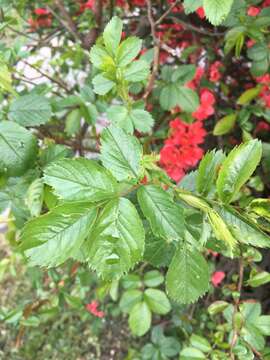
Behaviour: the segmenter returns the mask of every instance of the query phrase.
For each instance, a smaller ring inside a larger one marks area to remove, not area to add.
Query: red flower
[[[202,19],[206,18],[205,17],[205,12],[203,7],[199,7],[196,11],[197,15]]]
[[[84,4],[84,8],[87,9],[93,9],[95,2],[95,0],[89,0]]]
[[[263,132],[269,132],[270,130],[270,125],[264,121],[260,121],[257,125],[255,129],[255,134]]]
[[[164,146],[160,152],[160,164],[163,166],[167,173],[174,181],[179,182],[185,174],[187,170],[195,166],[202,157],[203,155],[203,150],[198,146],[203,143],[206,135],[206,132],[201,123],[203,122],[197,121],[189,125],[178,118],[170,122],[171,134],[169,138],[165,142]]]
[[[86,305],[86,310],[92,314],[93,315],[100,318],[103,318],[105,315],[103,311],[100,311],[97,309],[99,305],[97,301],[95,300],[94,299],[91,303],[87,304]]]
[[[210,67],[210,81],[212,82],[216,82],[220,80],[221,78],[220,68],[222,67],[222,63],[219,61],[215,61]]]
[[[253,16],[253,17],[258,15],[260,12],[261,11],[260,8],[254,6],[250,6],[248,9],[247,13],[249,16]]]
[[[224,279],[226,275],[225,274],[223,271],[217,271],[213,273],[211,277],[211,281],[214,287],[218,287]]]
[[[192,114],[195,119],[200,120],[204,120],[213,115],[215,110],[214,109],[213,105],[215,104],[215,98],[213,94],[210,90],[206,89],[202,89],[200,93],[200,101],[201,103],[198,109]]]
[[[50,13],[47,9],[43,8],[36,8],[34,11],[35,14],[39,16],[46,16],[50,14]]]

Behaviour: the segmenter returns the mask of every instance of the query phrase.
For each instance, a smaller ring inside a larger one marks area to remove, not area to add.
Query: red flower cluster
[[[263,85],[260,93],[260,96],[264,104],[267,108],[270,108],[270,74],[266,74],[266,75],[260,77],[256,79],[257,82]]]
[[[52,15],[47,9],[43,8],[36,8],[34,11],[34,18],[32,17],[31,16],[28,20],[28,24],[30,25],[31,29],[31,31],[35,31],[40,28],[42,28],[51,27],[52,23]]]
[[[247,15],[254,17],[258,15],[260,12],[261,11],[260,8],[254,6],[250,6],[247,11]]]
[[[214,114],[214,109],[213,105],[215,104],[215,98],[212,92],[209,90],[205,88],[201,90],[200,95],[200,105],[198,109],[192,114],[195,119],[198,120],[204,120]]]
[[[86,310],[92,314],[93,315],[100,318],[103,318],[105,315],[103,311],[99,311],[98,309],[99,303],[95,300],[94,299],[91,303],[87,304],[86,305]]]
[[[199,17],[199,18],[204,19],[205,17],[205,12],[203,7],[199,7],[196,11],[196,12]]]
[[[220,72],[220,68],[222,68],[222,63],[219,61],[215,61],[210,67],[210,76],[209,80],[214,83],[219,81],[221,79],[222,75]]]
[[[188,124],[177,118],[170,122],[171,134],[169,138],[165,142],[165,144],[160,153],[160,164],[163,166],[170,177],[177,182],[181,180],[185,173],[189,168],[194,167],[203,155],[203,150],[198,146],[202,144],[207,133],[206,132],[201,121],[197,121],[191,124]]]

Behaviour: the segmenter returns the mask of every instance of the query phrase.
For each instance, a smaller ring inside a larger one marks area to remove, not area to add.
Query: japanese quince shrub
[[[194,333],[186,338],[183,347],[175,337],[167,336],[161,326],[152,328],[151,339],[139,355],[144,359],[165,359],[180,355],[180,359],[207,358],[219,359],[261,356],[265,348],[265,336],[270,334],[270,316],[263,315],[259,303],[241,301],[241,292],[245,275],[246,286],[256,288],[270,281],[270,274],[254,265],[261,257],[259,249],[269,249],[269,200],[263,197],[264,181],[260,178],[261,170],[269,174],[269,145],[266,141],[269,128],[270,89],[268,31],[270,20],[270,3],[263,1],[202,0],[159,3],[148,1],[123,2],[79,1],[75,4],[69,1],[56,1],[34,9],[29,1],[24,9],[3,0],[3,24],[0,31],[6,34],[20,34],[24,40],[10,50],[6,44],[1,45],[0,84],[2,95],[0,130],[0,181],[0,210],[9,209],[9,231],[7,236],[15,251],[23,255],[28,265],[50,270],[68,262],[81,263],[96,274],[114,300],[118,300],[119,286],[121,290],[119,308],[127,317],[133,335],[142,336],[150,330],[154,317],[167,316],[173,308],[196,303],[210,290],[209,296],[215,301],[208,305],[208,316],[217,328],[214,317],[220,313],[224,321],[214,333],[218,349],[211,355],[212,346],[207,339]],[[234,284],[221,294],[227,299],[213,299],[213,286],[218,287],[226,276],[224,271],[214,272],[211,256],[219,253],[230,262],[239,261],[239,275],[232,280]],[[38,51],[39,43],[50,41],[50,36],[59,38],[62,42],[51,49],[53,75],[46,74],[41,65],[42,61],[31,62],[30,53]],[[33,10],[28,22],[28,33],[21,34],[19,21],[10,11],[10,5],[20,14]],[[133,12],[146,13],[140,30],[132,32],[132,17],[122,21],[120,16]],[[22,62],[47,81],[38,85],[28,79],[16,63]],[[85,309],[100,319],[105,315],[94,299]],[[71,86],[65,80],[71,66],[74,79],[84,71],[84,86],[79,81]],[[38,42],[29,50],[25,50],[26,41]],[[210,131],[214,146],[205,146]],[[235,79],[235,61],[240,75],[245,79]],[[189,34],[193,33],[201,38],[193,43]],[[216,40],[220,48],[210,49]],[[242,68],[239,64],[241,60],[249,65]],[[102,13],[106,24],[102,32]],[[104,112],[107,119],[99,119]]]

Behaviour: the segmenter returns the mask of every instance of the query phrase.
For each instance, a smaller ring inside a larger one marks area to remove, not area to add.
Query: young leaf
[[[203,7],[205,11],[206,17],[210,22],[212,25],[216,26],[221,24],[225,19],[228,15],[231,9],[233,2],[233,0],[203,0]]]
[[[216,124],[214,128],[213,133],[215,136],[219,136],[224,135],[228,133],[234,128],[237,117],[237,114],[235,113],[231,114],[230,114],[220,119]]]
[[[270,246],[270,237],[258,228],[257,225],[246,216],[245,217],[231,207],[229,206],[218,207],[217,210],[220,215],[227,224],[229,226],[230,230],[233,235],[239,242],[262,248],[264,247],[269,248]]]
[[[90,60],[95,67],[101,70],[105,70],[106,69],[106,65],[110,64],[113,65],[113,60],[112,58],[103,46],[99,45],[95,44],[97,45],[93,45],[90,52]]]
[[[9,109],[8,116],[9,120],[16,122],[23,126],[38,126],[44,124],[50,120],[51,114],[51,107],[49,101],[44,97],[39,95],[31,94],[30,95],[26,95],[15,99],[11,104]]]
[[[150,329],[152,316],[151,317],[151,312],[146,302],[142,301],[142,302],[137,303],[132,309],[130,313],[129,320],[128,320],[132,333],[137,336],[142,336]]]
[[[95,227],[84,245],[90,267],[97,271],[98,275],[108,280],[114,280],[120,277],[134,267],[134,266],[142,257],[144,249],[144,241],[145,237],[143,225],[135,207],[128,199],[122,198],[109,201],[100,214]]]
[[[29,259],[31,266],[38,265],[46,267],[50,267],[57,266],[63,263],[77,251],[86,237],[94,223],[97,215],[97,208],[90,204],[79,202],[74,203],[63,204],[53,209],[51,212],[29,221],[23,229],[21,237],[21,248]]]
[[[133,37],[129,37],[121,43],[116,53],[116,61],[118,65],[118,66],[123,67],[127,65],[133,61],[137,56],[139,53],[141,49],[142,44],[142,40],[134,36]]]
[[[171,309],[171,306],[169,301],[166,295],[163,291],[155,289],[147,289],[144,293],[144,300],[147,304],[152,312],[156,313],[157,314],[164,315],[168,313]]]
[[[161,187],[153,185],[143,186],[138,190],[137,194],[139,203],[144,215],[150,223],[153,232],[156,236],[161,237],[165,239],[169,242],[173,240],[178,240],[183,237],[184,227],[184,223],[183,210],[178,204],[174,203],[169,194],[164,191]]]
[[[190,248],[185,244],[179,246],[169,267],[166,278],[166,286],[169,297],[178,302],[185,304],[193,303],[207,291],[209,287],[209,270],[208,265],[203,256],[194,248]]]
[[[134,61],[123,71],[125,80],[129,81],[130,82],[136,82],[145,80],[149,75],[149,66],[147,62],[143,60],[136,60],[138,61]]]
[[[217,177],[219,168],[225,158],[224,154],[221,150],[216,152],[215,150],[212,151],[206,154],[200,163],[196,179],[196,184],[198,192],[205,196],[209,194],[216,178]]]
[[[0,124],[0,150],[1,154],[0,165],[0,174],[4,174],[8,176],[18,176],[23,174],[27,168],[33,165],[36,158],[37,150],[37,142],[35,136],[25,129],[19,125],[15,123],[8,121],[2,121]]]
[[[103,37],[105,46],[107,50],[111,53],[115,54],[120,42],[122,34],[123,24],[121,20],[121,19],[116,16],[114,16],[106,26],[103,33]]]
[[[261,90],[262,90],[260,86],[254,88],[246,90],[238,99],[236,104],[243,105],[250,103],[253,100],[260,94]]]
[[[111,126],[102,132],[101,141],[101,159],[104,166],[112,172],[116,179],[120,181],[138,177],[140,172],[140,163],[142,156],[142,149],[140,144],[136,138],[132,136],[126,134],[122,129]]]
[[[12,78],[11,73],[10,73],[8,68],[5,64],[1,63],[0,64],[0,88],[4,90],[5,91],[9,92],[16,96],[16,92],[13,88],[12,85]]]
[[[117,183],[110,173],[96,162],[95,161],[82,158],[76,158],[74,159],[61,159],[58,161],[53,163],[46,168],[44,174],[44,182],[52,187],[56,195],[62,199],[70,201],[85,201],[92,202],[104,200],[111,198],[117,194]]]
[[[234,148],[230,153],[224,162],[218,176],[217,183],[217,191],[220,199],[225,203],[230,203],[236,194],[240,189],[246,182],[254,172],[260,161],[262,153],[262,147],[261,143],[257,140],[251,140],[250,142],[244,143],[238,147]]]
[[[202,351],[198,349],[190,347],[185,347],[180,353],[180,355],[179,360],[195,360],[206,359],[206,357]]]

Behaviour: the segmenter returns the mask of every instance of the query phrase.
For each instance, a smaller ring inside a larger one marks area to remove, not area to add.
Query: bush
[[[3,278],[12,272],[13,265],[27,269],[22,281],[32,285],[19,304],[2,304],[0,316],[10,330],[17,333],[14,351],[3,349],[5,357],[31,358],[42,348],[39,358],[90,358],[141,359],[270,359],[266,338],[270,333],[270,320],[265,299],[270,277],[267,266],[270,244],[269,161],[270,99],[269,49],[270,1],[251,0],[155,1],[148,0],[84,1],[58,0],[41,2],[1,0],[2,36],[0,66],[1,111],[0,116],[0,207],[11,254],[1,261]],[[83,333],[91,348],[83,350],[77,341],[74,347],[64,338],[61,355],[61,343],[54,342],[59,332]],[[102,339],[109,339],[111,331],[128,343],[128,347],[121,344],[109,354]],[[57,334],[36,344],[32,334],[45,334],[52,323]],[[91,332],[84,328],[91,320]]]

